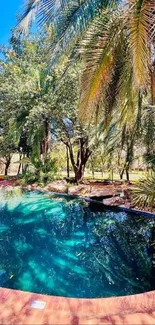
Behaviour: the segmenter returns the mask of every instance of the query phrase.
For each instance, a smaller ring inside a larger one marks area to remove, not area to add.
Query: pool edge
[[[77,325],[98,324],[155,324],[155,291],[128,296],[105,298],[88,299],[80,298],[70,298],[51,296],[43,295],[10,289],[0,288],[0,324],[32,324],[36,325],[41,324]],[[41,310],[37,308],[32,308],[32,302],[36,301],[45,302],[45,307]]]

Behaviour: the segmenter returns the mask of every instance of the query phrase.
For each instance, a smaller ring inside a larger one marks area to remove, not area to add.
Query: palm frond
[[[133,65],[135,81],[135,85],[142,89],[146,88],[149,81],[149,77],[151,57],[151,47],[152,27],[155,21],[153,13],[155,6],[154,0],[128,0],[129,7],[128,14],[129,34],[130,46],[132,54],[133,60]]]
[[[23,13],[18,21],[18,25],[14,33],[17,31],[21,33],[25,33],[31,24],[35,16],[37,18],[39,25],[43,26],[46,24],[53,26],[55,37],[52,35],[50,48],[52,55],[51,60],[59,57],[63,51],[68,50],[75,45],[77,41],[88,27],[90,22],[98,15],[100,14],[102,9],[106,7],[114,5],[120,1],[116,0],[79,0],[75,1],[69,0],[27,0],[27,5],[23,9]]]
[[[106,90],[105,95],[104,102],[105,100],[104,109],[104,125],[107,132],[109,127],[109,126],[112,120],[114,120],[114,115],[119,115],[116,110],[117,107],[119,113],[120,107],[116,106],[118,105],[118,100],[120,80],[122,75],[123,70],[123,66],[124,54],[123,46],[120,44],[118,48],[119,49],[119,53],[115,53],[116,60],[115,64],[114,69],[111,80]],[[117,119],[118,121],[118,118],[115,118],[115,123]],[[124,43],[122,40],[122,45],[124,45]]]
[[[23,10],[23,12],[18,20],[17,25],[17,26],[14,31],[14,35],[16,32],[26,34],[31,24],[35,18],[35,17],[41,6],[42,2],[42,0],[28,0],[26,4],[24,6],[22,12]]]
[[[119,121],[121,126],[126,125],[127,129],[128,129],[132,128],[135,121],[136,110],[137,104],[137,92],[136,92],[134,87],[133,86],[133,71],[132,67],[129,62],[126,62],[120,79],[118,94],[118,104],[117,102],[118,110],[118,115],[120,111],[120,116]]]
[[[113,74],[114,68],[116,61],[115,51],[119,43],[122,27],[122,21],[123,17],[119,15],[114,11],[109,10],[107,11],[103,11],[101,19],[101,17],[95,20],[91,27],[88,31],[85,38],[81,43],[80,52],[83,56],[85,64],[85,69],[83,73],[82,80],[82,91],[80,107],[80,117],[87,117],[91,118],[92,113],[94,113],[95,109],[99,102],[103,93],[103,89],[105,89],[109,84],[111,80]]]

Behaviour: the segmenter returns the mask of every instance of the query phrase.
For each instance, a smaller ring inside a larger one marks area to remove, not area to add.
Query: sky
[[[0,45],[4,45],[7,44],[9,39],[11,35],[11,31],[10,33],[11,28],[15,26],[16,20],[16,14],[20,12],[19,11],[23,3],[23,0],[6,0],[4,1],[0,0]]]

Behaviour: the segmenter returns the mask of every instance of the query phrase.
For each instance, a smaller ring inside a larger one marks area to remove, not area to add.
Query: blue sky
[[[23,0],[6,0],[4,1],[0,0],[0,44],[7,44],[8,41],[11,35],[10,30],[14,25],[15,27],[16,19],[16,14],[19,13],[19,9],[20,9],[23,3]]]

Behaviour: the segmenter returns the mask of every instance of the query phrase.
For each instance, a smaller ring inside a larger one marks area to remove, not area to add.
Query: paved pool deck
[[[141,294],[123,297],[117,297],[97,299],[79,299],[59,297],[43,295],[8,289],[0,288],[0,324],[14,324],[18,325],[25,324],[32,324],[37,325],[41,324],[62,325],[84,325],[91,324],[89,325],[100,324],[129,324],[133,325],[142,324],[155,324],[155,291]],[[42,309],[33,308],[33,301],[37,302],[39,301],[45,303]]]

